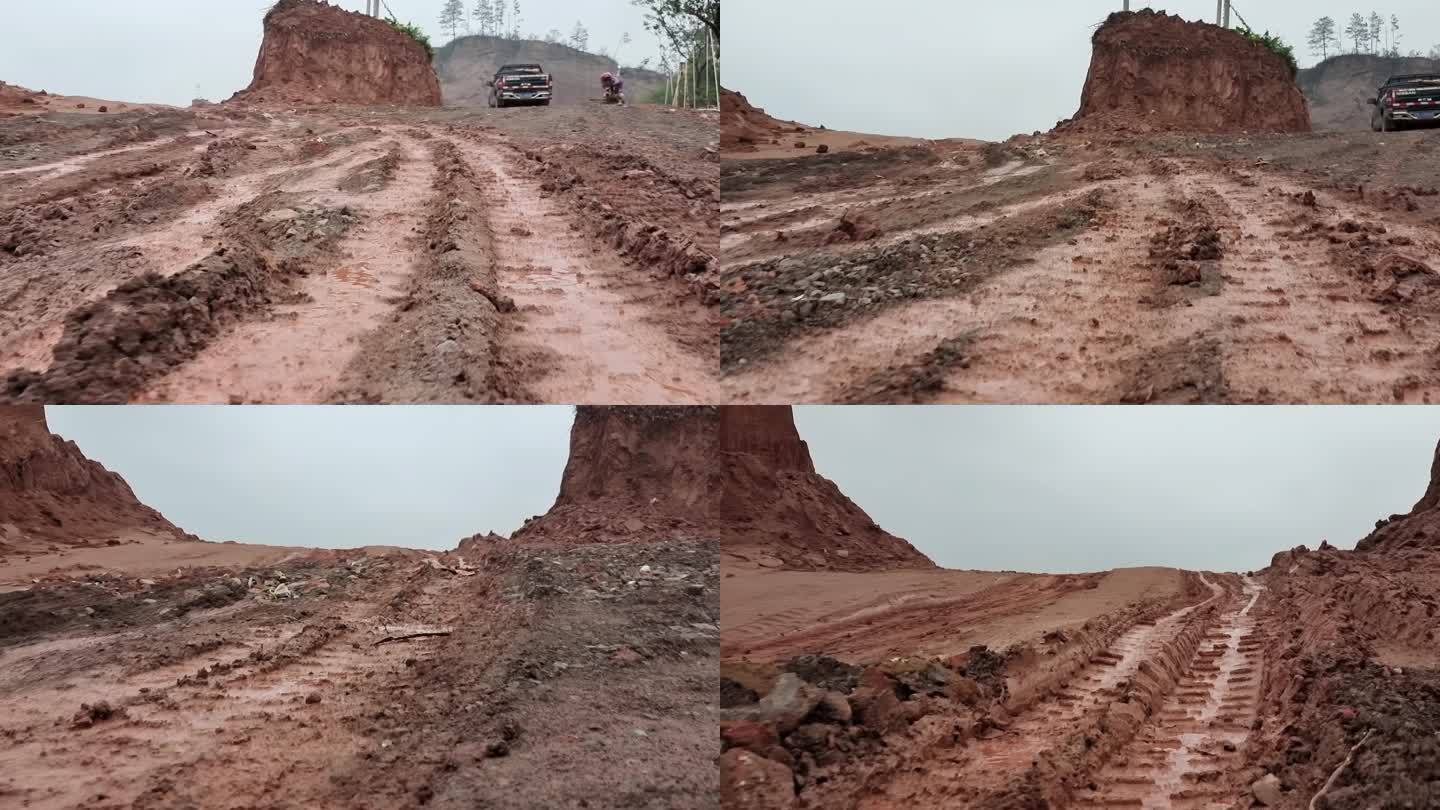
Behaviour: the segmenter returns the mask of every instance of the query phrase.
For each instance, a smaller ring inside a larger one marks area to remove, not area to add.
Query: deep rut
[[[1159,712],[1134,739],[1094,780],[1096,788],[1077,797],[1076,808],[1142,808],[1146,810],[1222,810],[1234,806],[1245,786],[1236,784],[1231,776],[1243,766],[1244,747],[1256,716],[1259,698],[1262,643],[1253,611],[1263,587],[1247,577],[1244,582],[1244,594],[1221,618],[1220,625],[1208,632],[1184,678]]]
[[[350,206],[362,216],[362,223],[339,244],[339,265],[329,272],[313,272],[299,284],[300,302],[276,307],[270,316],[241,324],[208,347],[201,354],[154,384],[141,400],[192,402],[324,402],[332,398],[347,364],[357,351],[360,336],[379,325],[402,293],[419,255],[410,243],[416,238],[435,171],[434,163],[420,145],[407,137],[399,148],[400,162],[395,176],[382,189],[368,194],[334,192],[334,174],[326,173],[324,184],[312,185],[327,207]],[[344,163],[342,169],[354,168],[359,159]]]
[[[496,243],[500,292],[514,300],[518,311],[506,318],[501,351],[531,370],[525,385],[537,400],[545,402],[691,404],[718,401],[717,359],[698,356],[676,344],[661,324],[664,313],[621,292],[626,274],[636,274],[618,256],[568,222],[559,206],[543,194],[539,181],[518,170],[499,144],[464,139],[456,144],[480,175],[492,174],[490,217]]]

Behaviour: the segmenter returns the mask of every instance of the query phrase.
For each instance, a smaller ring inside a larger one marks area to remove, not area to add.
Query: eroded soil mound
[[[1309,111],[1287,64],[1274,53],[1230,30],[1149,10],[1113,13],[1094,35],[1092,61],[1076,117],[1060,127],[1072,131],[1297,132],[1310,131]]]
[[[1411,549],[1440,549],[1440,444],[1438,444],[1432,465],[1430,481],[1425,492],[1409,513],[1402,515],[1392,515],[1388,518],[1377,521],[1375,530],[1356,545],[1357,551],[1382,551],[1387,552]]]
[[[120,475],[85,457],[77,445],[50,432],[42,405],[25,406],[0,406],[0,556],[42,548],[42,543],[57,543],[64,546],[96,546],[118,541],[117,536],[140,532],[171,536],[177,539],[193,539],[158,513],[140,502]]]
[[[772,139],[780,137],[784,133],[804,129],[791,122],[781,121],[770,116],[762,109],[752,106],[742,93],[721,88],[721,148],[726,150],[758,143],[767,143]]]
[[[1284,795],[1283,807],[1304,807],[1335,773],[1335,780],[1323,799],[1311,806],[1327,810],[1357,810],[1374,807],[1434,807],[1440,800],[1440,666],[1436,619],[1440,612],[1440,556],[1433,551],[1402,550],[1381,555],[1341,551],[1323,544],[1316,552],[1301,548],[1276,555],[1266,577],[1276,600],[1276,627],[1285,628],[1272,640],[1269,658],[1276,663],[1263,680],[1265,722],[1253,754],[1256,780],[1272,778]]]
[[[571,434],[570,453],[555,505],[544,515],[530,520],[513,535],[514,540],[577,543],[671,538],[708,530],[716,512],[717,472],[717,409],[713,407],[633,407],[583,406],[578,408]]]
[[[393,104],[417,106],[438,106],[442,103],[439,82],[425,49],[414,39],[385,22],[314,0],[280,0],[264,18],[264,37],[251,85],[230,99],[234,101],[315,104]]]
[[[748,406],[720,408],[719,441],[724,477],[720,506],[724,529],[722,547],[726,554],[772,568],[855,571],[934,567],[934,563],[907,542],[884,531],[861,508],[843,494],[833,482],[816,472],[804,441],[799,436],[790,406]]]

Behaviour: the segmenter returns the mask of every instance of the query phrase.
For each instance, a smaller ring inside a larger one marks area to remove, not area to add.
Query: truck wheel
[[[541,100],[541,105],[544,106],[550,106],[551,102],[551,100],[547,99],[542,101]]]
[[[1382,132],[1392,132],[1396,130],[1396,123],[1382,114],[1381,119]]]

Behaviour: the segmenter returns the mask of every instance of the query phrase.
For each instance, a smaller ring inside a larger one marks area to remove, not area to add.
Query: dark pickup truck
[[[552,99],[553,83],[550,75],[546,74],[540,64],[513,64],[502,66],[496,73],[491,84],[488,106],[500,108],[516,104],[538,104],[548,106]]]
[[[1373,106],[1371,128],[1375,131],[1394,131],[1408,125],[1440,124],[1440,74],[1392,76],[1378,91],[1376,97],[1368,101]]]

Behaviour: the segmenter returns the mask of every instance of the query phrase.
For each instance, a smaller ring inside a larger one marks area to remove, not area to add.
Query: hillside
[[[139,501],[122,477],[85,456],[76,444],[50,432],[43,406],[0,406],[0,556],[13,552],[32,553],[50,546],[71,547],[101,546],[138,533],[181,540],[197,540]]]
[[[586,99],[599,97],[599,78],[602,73],[620,71],[617,63],[612,59],[581,51],[566,45],[534,40],[516,40],[485,36],[468,36],[455,39],[436,52],[434,66],[440,78],[443,98],[447,104],[486,105],[488,82],[502,64],[538,62],[552,75],[555,83],[553,104],[564,105],[584,103]],[[627,97],[633,101],[642,101],[665,82],[661,73],[630,68],[621,71],[626,83]]]
[[[1370,126],[1370,107],[1366,102],[1386,79],[1393,75],[1440,72],[1440,60],[1401,57],[1393,58],[1362,54],[1345,54],[1329,58],[1314,67],[1300,70],[1297,80],[1309,104],[1312,126],[1315,131],[1365,130]]]

